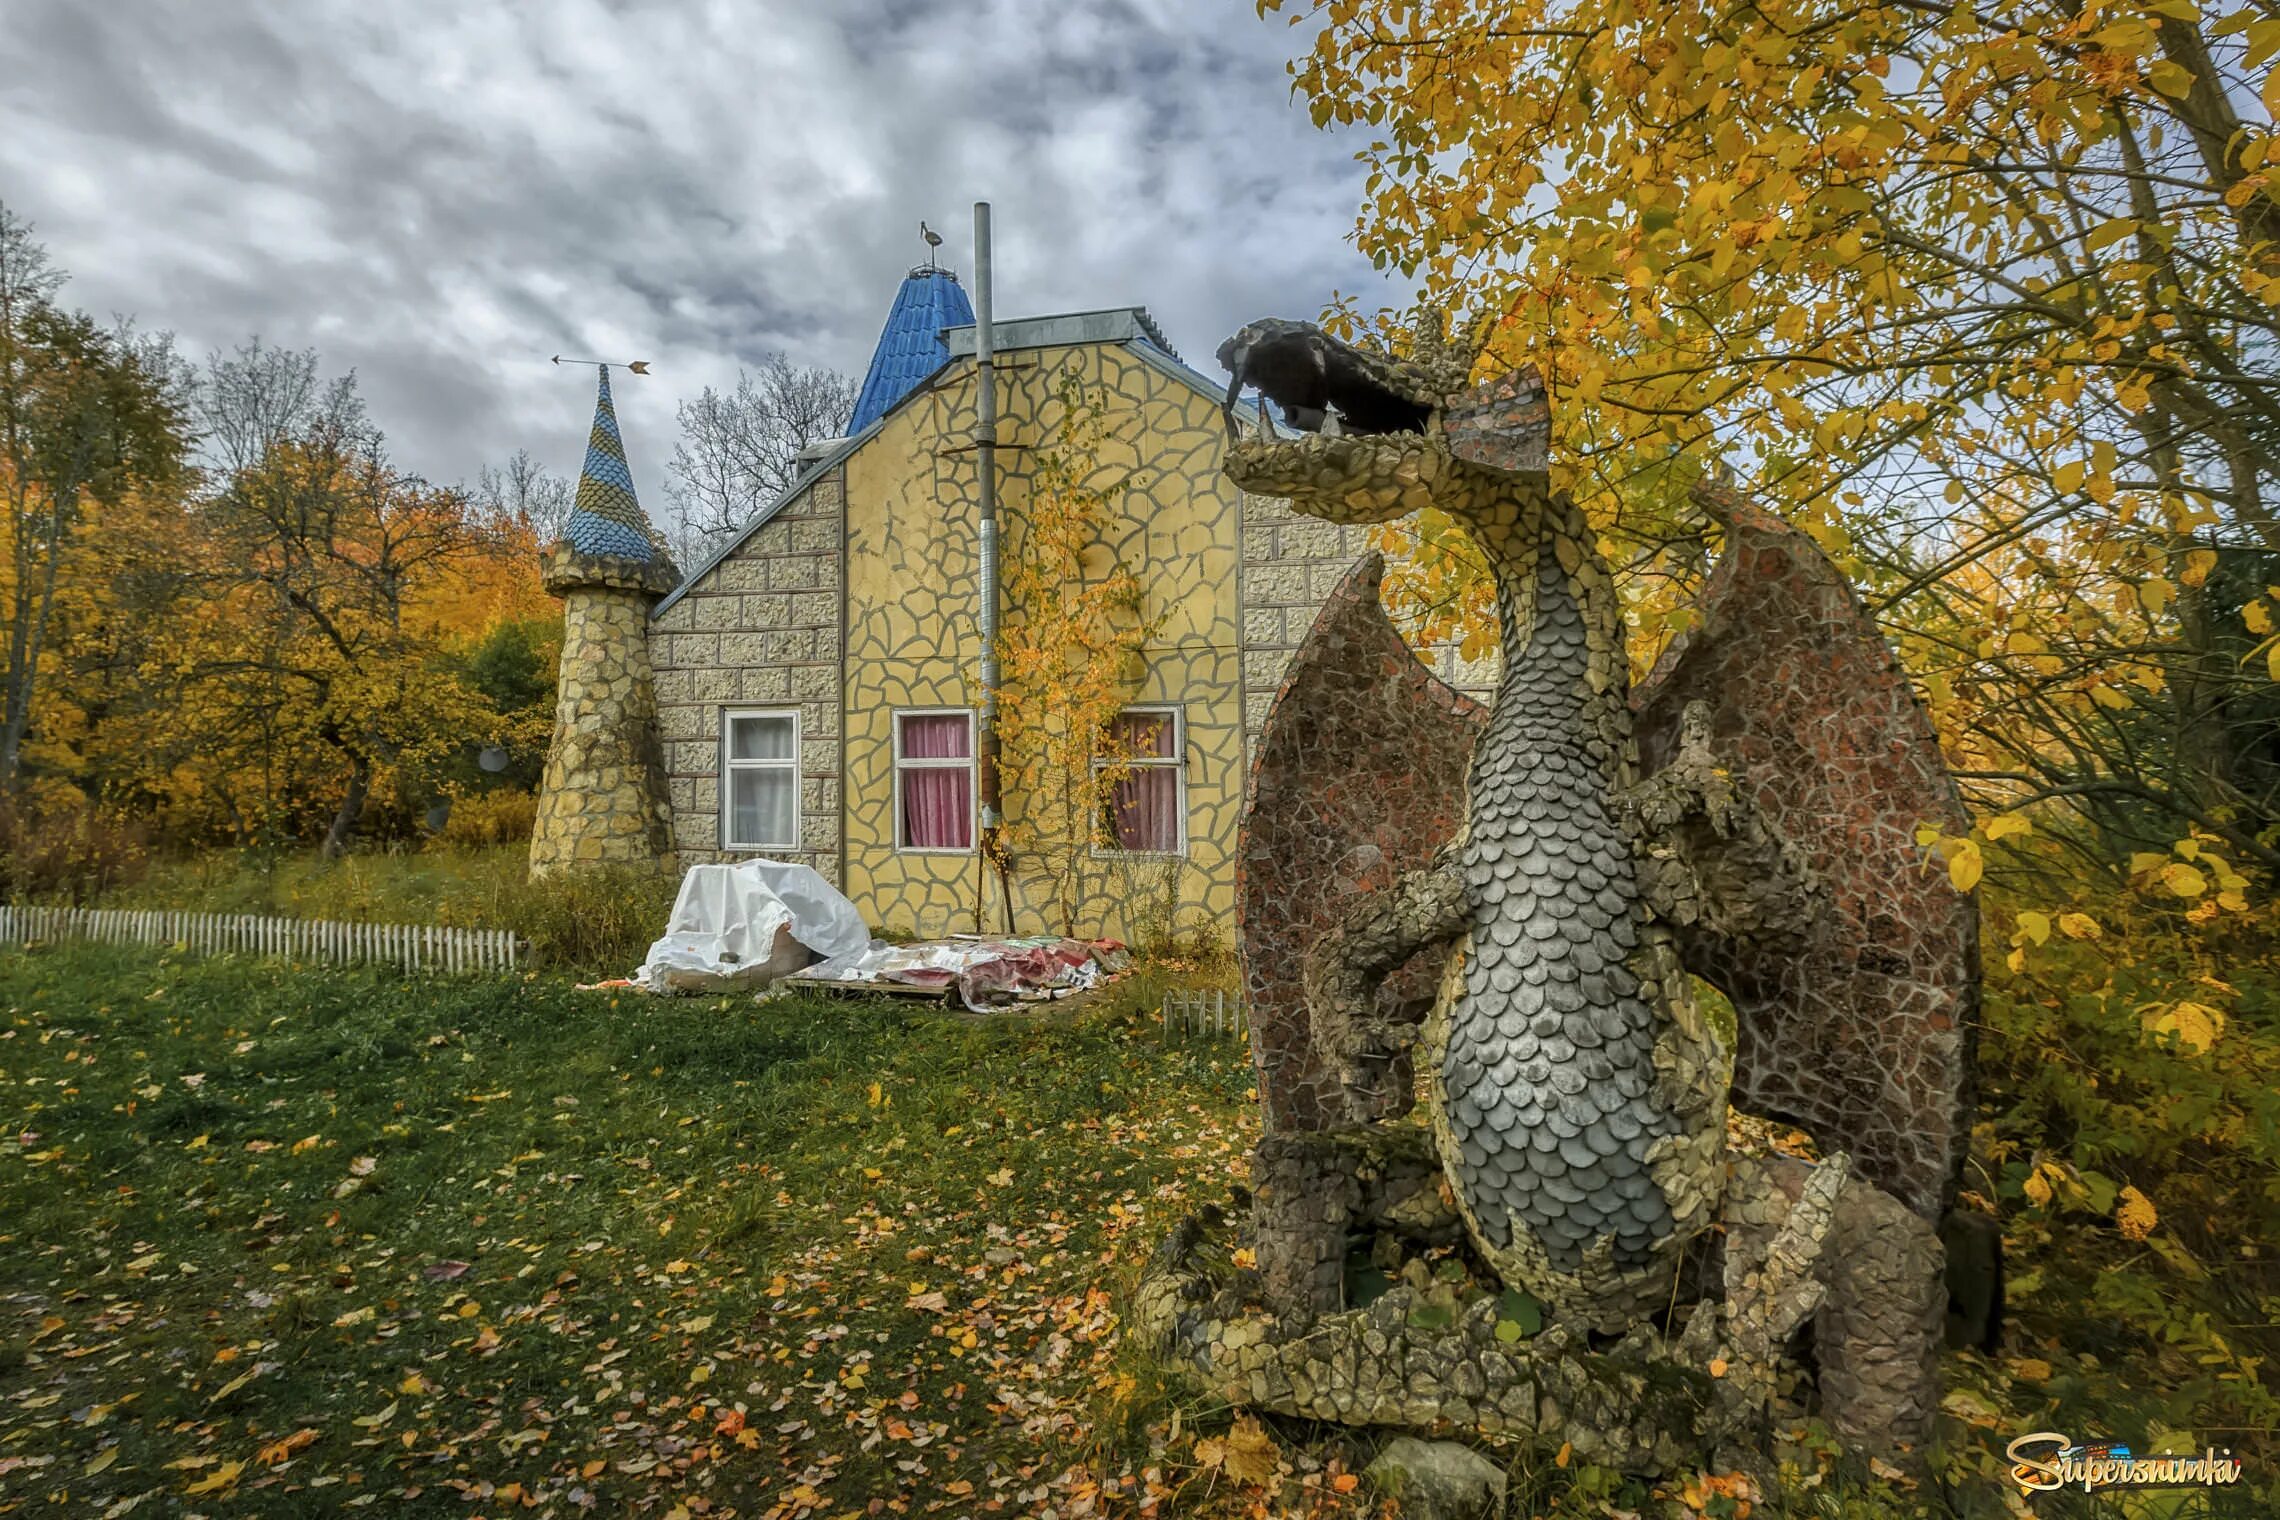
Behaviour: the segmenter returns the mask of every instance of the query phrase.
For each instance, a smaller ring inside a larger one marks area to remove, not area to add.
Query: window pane
[[[971,849],[971,769],[964,767],[933,767],[901,770],[903,840],[906,847],[928,849]]]
[[[902,754],[905,758],[971,758],[970,722],[964,713],[948,714],[907,714],[900,717]]]
[[[1173,767],[1147,767],[1134,770],[1112,787],[1109,801],[1110,823],[1117,848],[1133,851],[1172,853],[1180,849],[1179,772]]]
[[[1176,758],[1177,725],[1175,715],[1169,712],[1125,712],[1118,715],[1113,724],[1110,737],[1113,750],[1124,756]]]
[[[731,737],[730,758],[736,760],[773,759],[793,759],[795,720],[788,716],[738,716],[731,719]]]
[[[789,768],[771,767],[733,770],[730,774],[731,811],[730,842],[736,845],[783,846],[797,843],[796,808],[796,774]]]

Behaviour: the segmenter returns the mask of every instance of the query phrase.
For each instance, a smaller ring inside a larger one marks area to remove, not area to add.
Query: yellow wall
[[[1000,508],[1014,553],[1028,494],[1029,453],[1055,439],[1058,377],[1070,364],[1108,396],[1111,438],[1099,456],[1103,480],[1131,477],[1108,538],[1111,550],[1147,586],[1147,613],[1163,614],[1134,703],[1179,703],[1186,713],[1188,851],[1184,862],[1100,859],[1088,871],[1079,929],[1130,939],[1159,911],[1139,905],[1175,886],[1180,923],[1232,923],[1238,822],[1243,782],[1243,724],[1237,606],[1238,494],[1219,471],[1224,430],[1215,401],[1115,344],[1017,350],[1000,358]],[[848,610],[845,679],[845,891],[873,924],[931,935],[974,930],[979,874],[974,857],[898,852],[894,847],[891,715],[899,707],[977,707],[976,474],[972,452],[942,452],[967,442],[974,415],[971,364],[946,376],[942,388],[906,403],[846,464]],[[1015,929],[1024,933],[1051,930],[1043,881],[1015,861]],[[993,877],[985,926],[994,932],[1002,921]]]

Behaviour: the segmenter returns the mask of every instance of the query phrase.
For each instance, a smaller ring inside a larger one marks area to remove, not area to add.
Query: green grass
[[[1194,1203],[1220,1195],[1249,1136],[1248,1065],[1235,1045],[1164,1048],[1113,1010],[1072,1021],[985,1024],[886,1003],[638,999],[574,993],[558,981],[426,980],[76,947],[0,955],[0,1505],[0,1512],[117,1513],[314,1516],[368,1504],[387,1515],[581,1514],[841,1515],[884,1499],[894,1513],[1030,1513],[1088,1483],[1145,1487],[1133,1456],[1090,1440],[1096,1387],[1121,1367],[1106,1282],[1129,1270]],[[292,1455],[263,1449],[308,1431]]]
[[[1248,1062],[1234,1043],[1164,1047],[1137,1016],[1158,988],[1143,975],[1094,1012],[982,1021],[886,1002],[646,998],[575,993],[561,977],[446,981],[81,945],[0,953],[0,1514],[319,1516],[368,1505],[390,1515],[846,1516],[1077,1513],[1244,1514],[1258,1500],[1202,1461],[1196,1437],[1228,1425],[1117,1338],[1116,1294],[1179,1216],[1226,1195],[1254,1133]],[[1758,1516],[1863,1520],[1926,1512],[1998,1515],[1998,1451],[2026,1429],[2220,1433],[2258,1417],[2264,1380],[2246,1348],[2271,1316],[2251,1298],[2228,1316],[2183,1300],[2159,1346],[2117,1295],[2152,1269],[2079,1220],[2046,1230],[2035,1213],[2010,1219],[2014,1303],[2004,1357],[1950,1357],[1953,1509],[1841,1479],[1764,1498]],[[1521,1514],[1720,1513],[1721,1498],[1668,1510],[1683,1484],[1643,1484],[1518,1448],[1507,1454]],[[1311,1516],[1368,1513],[1368,1490],[1334,1501],[1326,1479],[1367,1461],[1370,1435],[1270,1420]],[[2265,1004],[2243,991],[2220,1053],[2251,1078]],[[2018,1032],[1997,1002],[1988,1091],[2007,1103]],[[2260,1459],[2245,1492],[2178,1514],[2258,1512],[2272,1477]],[[2169,1217],[2192,1222],[2179,1172],[2153,1189]],[[2164,1065],[2159,1088],[2182,1101],[2200,1090]]]

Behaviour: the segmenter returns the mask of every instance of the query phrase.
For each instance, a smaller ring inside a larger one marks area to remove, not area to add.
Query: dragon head
[[[1231,438],[1224,469],[1246,491],[1287,499],[1300,512],[1337,522],[1364,523],[1392,520],[1431,504],[1466,518],[1470,501],[1491,495],[1478,487],[1513,484],[1512,477],[1543,479],[1549,425],[1542,384],[1533,368],[1520,368],[1479,387],[1469,385],[1470,355],[1442,340],[1438,314],[1423,312],[1412,354],[1404,358],[1343,342],[1310,324],[1270,318],[1249,323],[1221,345],[1216,356],[1231,375],[1225,409]],[[1269,427],[1263,406],[1258,437],[1242,437],[1232,406],[1244,386],[1256,386],[1302,437],[1279,437]]]

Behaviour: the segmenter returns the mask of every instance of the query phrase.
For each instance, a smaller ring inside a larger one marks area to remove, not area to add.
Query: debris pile
[[[1125,946],[1114,940],[1088,941],[1049,935],[1007,938],[964,936],[905,944],[874,942],[862,950],[826,960],[797,973],[798,982],[881,989],[955,990],[966,1008],[978,1012],[1064,997],[1095,987],[1124,973],[1131,959]]]

